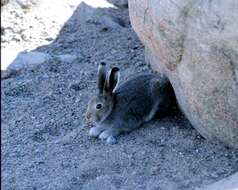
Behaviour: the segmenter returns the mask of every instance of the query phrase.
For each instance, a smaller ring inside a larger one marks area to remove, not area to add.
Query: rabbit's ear
[[[104,86],[106,78],[106,64],[103,62],[101,62],[98,67],[98,76],[97,83],[100,95],[102,93],[103,93]]]
[[[104,91],[107,93],[111,94],[115,91],[117,87],[119,82],[119,78],[120,74],[119,69],[118,67],[113,67],[108,73],[106,83],[105,81]]]

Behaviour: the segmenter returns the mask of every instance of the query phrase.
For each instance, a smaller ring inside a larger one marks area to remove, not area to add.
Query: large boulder
[[[134,29],[146,47],[146,60],[151,64],[152,68],[162,74],[167,76],[171,82],[175,91],[178,102],[181,108],[194,127],[205,137],[211,140],[219,140],[230,146],[238,148],[238,24],[237,20],[238,16],[238,0],[232,0],[201,1],[193,0],[179,0],[175,1],[165,0],[152,0],[148,1],[140,0],[129,0],[129,10],[131,22]]]

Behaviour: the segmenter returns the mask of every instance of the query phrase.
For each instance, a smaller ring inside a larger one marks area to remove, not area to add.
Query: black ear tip
[[[101,67],[102,66],[105,66],[107,64],[104,62],[100,62]]]
[[[112,70],[114,72],[118,72],[120,69],[117,67],[113,67]]]

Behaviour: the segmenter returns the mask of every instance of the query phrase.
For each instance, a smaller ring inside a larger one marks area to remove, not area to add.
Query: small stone
[[[158,175],[160,169],[159,166],[153,166],[151,169],[151,175]]]
[[[141,154],[144,155],[146,154],[146,151],[142,151]]]
[[[47,41],[53,41],[55,39],[51,37],[48,37],[44,39]]]
[[[107,138],[106,143],[112,145],[117,143],[117,141],[115,137],[111,136]]]

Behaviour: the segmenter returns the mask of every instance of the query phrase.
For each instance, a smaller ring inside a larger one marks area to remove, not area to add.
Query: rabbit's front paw
[[[108,129],[110,130],[106,130],[102,132],[99,136],[100,139],[105,140],[103,139],[108,139],[110,137],[114,137],[118,135],[119,133],[119,131],[115,129]]]
[[[92,127],[89,131],[89,136],[96,137],[101,133],[103,129],[100,127]]]

